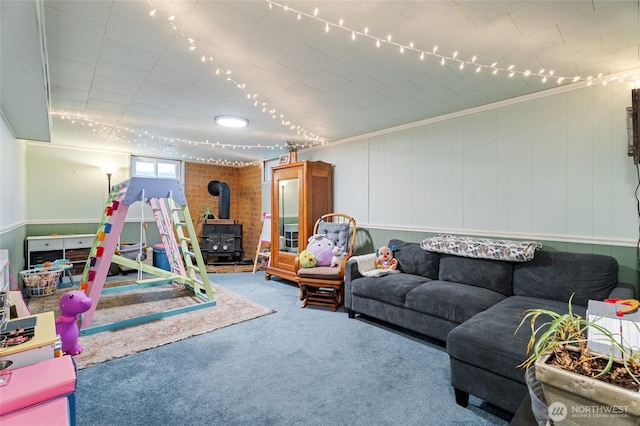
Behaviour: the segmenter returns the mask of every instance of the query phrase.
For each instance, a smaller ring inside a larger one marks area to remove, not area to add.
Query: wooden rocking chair
[[[300,290],[300,298],[303,308],[309,305],[324,306],[331,307],[334,313],[343,302],[345,266],[348,259],[355,251],[356,223],[354,219],[346,214],[336,213],[331,213],[323,216],[314,224],[313,234],[326,234],[338,245],[344,248],[344,255],[338,267],[323,266],[310,268],[301,268],[297,255],[295,259],[296,280]]]

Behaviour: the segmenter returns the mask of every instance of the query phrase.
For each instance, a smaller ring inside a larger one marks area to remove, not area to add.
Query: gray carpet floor
[[[210,274],[211,280],[266,307],[274,309],[277,313],[78,371],[77,396],[77,426],[110,425],[475,425],[508,425],[507,414],[472,397],[468,409],[456,405],[449,379],[449,360],[441,344],[363,317],[350,320],[342,310],[334,313],[329,308],[311,307],[301,309],[298,288],[286,281],[265,281],[263,272],[255,273]]]

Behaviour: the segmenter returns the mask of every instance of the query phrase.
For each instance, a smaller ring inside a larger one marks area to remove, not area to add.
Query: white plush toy
[[[346,254],[343,248],[339,246],[335,246],[332,250],[333,255],[330,266],[333,267],[340,267],[341,263],[342,263],[342,259]]]

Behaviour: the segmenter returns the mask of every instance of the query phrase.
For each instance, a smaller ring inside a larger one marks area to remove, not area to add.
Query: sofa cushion
[[[602,300],[608,297],[613,288],[617,285],[618,271],[618,263],[613,257],[601,255],[559,252],[538,251],[531,262],[516,264],[513,275],[513,290],[515,295],[545,298],[567,303],[574,292],[573,302],[586,307],[589,299],[596,300]]]
[[[542,244],[534,241],[497,240],[467,236],[449,235],[439,235],[425,239],[421,243],[421,247],[425,250],[460,256],[476,258],[481,258],[514,262],[523,262],[531,260],[534,257],[535,251],[542,248]]]
[[[436,253],[423,250],[418,243],[411,243],[396,239],[391,239],[388,246],[392,249],[395,245],[394,253],[394,257],[398,260],[399,270],[406,273],[411,274],[418,275],[432,279],[438,279],[438,272],[440,255]]]
[[[494,305],[506,297],[502,294],[484,288],[451,282],[437,280],[418,286],[406,294],[406,307],[416,311],[459,323],[466,321],[478,313]]]
[[[489,289],[507,296],[511,296],[513,292],[512,284],[513,264],[508,262],[483,259],[470,258],[451,255],[441,255],[439,271],[439,279],[443,281],[450,281]]]
[[[548,309],[562,314],[568,312],[568,304],[561,302],[545,299],[519,296],[512,296],[505,299],[453,329],[447,336],[447,350],[450,356],[464,362],[512,379],[524,383],[524,370],[516,367],[526,359],[527,346],[531,333],[528,323],[515,332],[523,318],[523,314],[527,309],[538,308]],[[585,309],[579,306],[573,306],[574,313],[584,317]],[[538,323],[542,324],[548,319],[540,318]]]
[[[351,292],[355,295],[391,304],[400,307],[404,307],[406,294],[410,291],[431,280],[425,277],[411,274],[401,273],[396,273],[379,277],[364,277],[355,279],[351,283]]]

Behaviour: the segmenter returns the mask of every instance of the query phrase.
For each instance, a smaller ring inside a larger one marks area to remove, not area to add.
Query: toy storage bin
[[[28,297],[39,297],[51,295],[56,291],[63,269],[61,268],[39,268],[22,271],[20,273],[24,286],[24,291]]]
[[[167,257],[165,248],[163,244],[155,244],[153,250],[153,258],[152,262],[153,266],[167,271],[171,271],[171,266]]]

